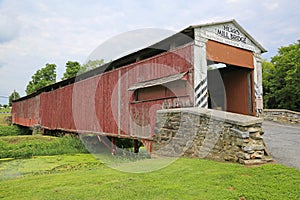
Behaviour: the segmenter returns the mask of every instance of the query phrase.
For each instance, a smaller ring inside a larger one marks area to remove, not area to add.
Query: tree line
[[[36,71],[36,73],[32,76],[32,80],[30,81],[26,87],[26,94],[29,95],[46,86],[56,83],[56,65],[47,63],[46,66]],[[68,61],[66,64],[65,68],[65,72],[62,77],[61,80],[65,80],[78,75],[87,71],[95,68],[104,64],[104,60],[102,59],[100,60],[89,60],[86,64],[82,65],[80,65],[80,63],[76,61]]]
[[[300,39],[296,43],[286,46],[278,48],[278,54],[272,57],[270,62],[264,60],[262,64],[263,76],[264,108],[272,108],[287,109],[296,111],[300,111]]]
[[[31,78],[31,79],[27,85],[25,91],[27,95],[29,95],[33,93],[42,88],[55,83],[57,82],[57,78],[56,69],[57,68],[56,64],[51,63],[47,63],[43,68],[37,70]],[[102,59],[100,60],[90,60],[86,63],[81,65],[79,62],[75,61],[67,61],[65,67],[65,71],[61,80],[65,80],[74,77],[87,71],[91,70],[104,64],[104,60]],[[13,92],[9,97],[9,105],[10,107],[12,105],[12,101],[17,99],[21,97],[20,96],[18,92],[14,91]]]
[[[288,109],[298,111],[300,111],[300,39],[296,42],[287,46],[280,47],[277,54],[269,61],[263,60],[262,64],[263,76],[264,108],[275,108]],[[43,87],[47,86],[56,82],[56,64],[46,64],[46,66],[36,71],[26,88],[26,94],[28,95]],[[66,69],[63,75],[62,80],[70,78],[104,64],[104,59],[99,60],[89,61],[86,64],[82,65],[76,61],[68,61],[65,67]],[[14,91],[9,98],[10,105],[13,98],[19,98],[20,95]]]

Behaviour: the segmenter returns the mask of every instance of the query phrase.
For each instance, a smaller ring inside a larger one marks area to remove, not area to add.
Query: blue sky
[[[177,32],[189,26],[209,22],[235,19],[258,41],[269,51],[263,57],[268,59],[276,54],[278,47],[288,45],[295,42],[299,39],[300,27],[300,0],[227,0],[221,1],[213,0],[207,1],[197,0],[193,1],[177,0],[126,1],[78,0],[0,0],[0,96],[9,96],[15,88],[23,97],[26,86],[37,69],[44,67],[46,63],[56,63],[59,81],[64,71],[65,63],[69,60],[78,61],[83,64],[94,49],[104,42],[119,34],[138,29],[150,28],[168,30]],[[6,99],[0,98],[0,104],[8,103]]]

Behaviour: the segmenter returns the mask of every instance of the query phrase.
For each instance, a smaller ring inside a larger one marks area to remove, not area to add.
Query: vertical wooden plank
[[[167,76],[187,70],[192,66],[188,61],[192,55],[191,52],[192,45],[191,45],[172,52],[167,52],[133,64],[83,80],[72,85],[63,87],[59,89],[42,94],[36,98],[32,98],[21,102],[16,102],[14,109],[14,120],[19,121],[25,125],[31,125],[41,119],[41,124],[52,129],[58,128],[75,130],[77,127],[81,130],[105,132],[117,134],[130,134],[130,130],[135,126],[132,121],[138,125],[141,132],[144,136],[150,136],[153,132],[155,124],[155,112],[162,104],[163,100],[146,102],[130,105],[130,98],[133,93],[127,89],[134,83]],[[112,98],[112,92],[117,86],[117,99]],[[73,109],[74,100],[73,95],[76,100],[76,108]],[[74,121],[74,115],[81,120]],[[113,113],[117,113],[117,120],[114,116]],[[77,93],[73,94],[74,86]],[[96,112],[96,117],[90,114]],[[121,82],[117,81],[121,78]],[[97,122],[100,126],[96,126]]]

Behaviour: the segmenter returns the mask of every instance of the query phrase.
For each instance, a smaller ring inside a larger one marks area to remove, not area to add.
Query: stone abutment
[[[173,157],[182,156],[196,158],[205,158],[220,161],[238,162],[244,164],[262,164],[272,160],[262,137],[263,134],[262,125],[263,120],[255,117],[237,114],[217,110],[198,108],[178,108],[176,109],[166,109],[157,111],[157,119],[154,138],[153,149],[153,156],[162,157],[160,156]]]

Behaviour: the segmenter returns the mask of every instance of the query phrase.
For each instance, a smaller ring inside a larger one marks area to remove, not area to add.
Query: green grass
[[[0,180],[15,178],[28,175],[47,174],[68,171],[76,170],[86,168],[92,168],[103,164],[96,160],[91,154],[75,154],[73,155],[67,155],[45,156],[36,156],[29,159],[0,159]]]
[[[98,149],[96,157],[102,161],[96,160],[91,154],[75,154],[87,151],[78,138],[69,136],[61,137],[22,135],[19,128],[8,126],[0,126],[0,199],[248,199],[300,199],[300,170],[276,164],[270,164],[261,166],[247,167],[237,164],[216,162],[207,160],[181,158],[177,160],[171,159],[147,159],[147,155],[144,151],[145,156],[140,157],[130,152],[122,152],[116,156],[112,157],[109,151],[100,154],[97,146],[92,146]],[[126,172],[149,172],[147,173],[124,173]]]
[[[0,114],[0,125],[7,125],[6,117],[10,116],[10,114]]]
[[[30,135],[25,136],[6,136],[0,137],[0,158],[27,158],[32,156],[51,155],[79,153],[86,153],[87,151],[84,146],[78,138],[69,136],[61,137],[42,136],[36,135],[34,136]]]
[[[148,173],[125,173],[110,168],[100,163],[89,155],[80,154],[82,155],[68,156],[36,157],[32,159],[16,160],[4,162],[0,164],[2,171],[13,168],[10,165],[17,165],[24,176],[12,176],[5,180],[0,181],[0,198],[7,199],[248,199],[300,199],[300,171],[296,169],[286,167],[282,165],[274,164],[252,167],[246,167],[238,164],[222,163],[206,160],[181,158],[174,162],[170,165],[162,169]],[[143,160],[135,162],[145,162]],[[54,170],[59,168],[63,170]]]

